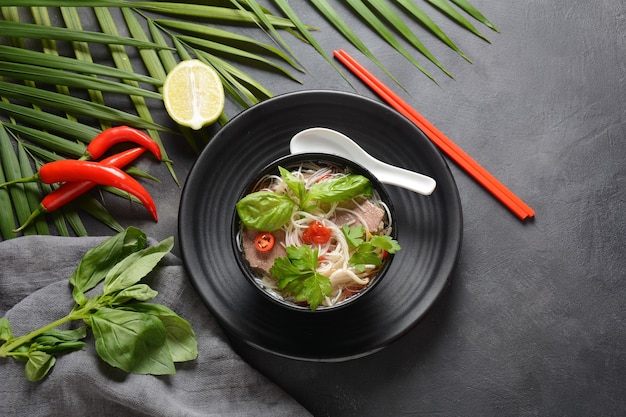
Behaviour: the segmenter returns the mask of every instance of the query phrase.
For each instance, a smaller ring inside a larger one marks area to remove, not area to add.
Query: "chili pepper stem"
[[[32,176],[8,181],[7,181],[3,183],[0,183],[0,188],[3,188],[12,185],[20,183],[34,182],[40,180],[40,177],[38,173],[37,173]]]
[[[17,228],[13,230],[14,233],[18,233],[22,231],[28,227],[40,214],[48,212],[41,204],[35,211],[33,211],[23,224]]]

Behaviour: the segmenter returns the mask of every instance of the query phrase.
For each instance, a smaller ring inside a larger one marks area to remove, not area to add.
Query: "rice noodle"
[[[310,245],[314,250],[318,250],[318,263],[317,272],[329,278],[332,286],[331,296],[325,298],[322,305],[331,306],[341,302],[365,288],[374,278],[380,267],[375,265],[364,265],[362,272],[349,265],[349,260],[355,250],[350,248],[342,229],[334,221],[340,213],[347,213],[354,218],[352,226],[360,224],[364,227],[365,235],[370,237],[372,233],[388,236],[391,232],[391,220],[389,208],[381,201],[376,192],[369,199],[360,198],[352,200],[353,208],[346,204],[328,203],[321,203],[309,212],[298,210],[294,211],[289,222],[281,228],[285,233],[285,239],[281,242],[277,242],[285,247],[305,245],[302,235],[313,221],[319,221],[331,231],[331,236],[327,243]],[[306,189],[327,176],[335,176],[346,175],[346,172],[335,167],[321,166],[310,164],[305,164],[291,170],[292,174],[304,181]],[[286,194],[295,199],[293,193],[279,175],[267,175],[259,180],[255,186],[252,192],[263,190]],[[383,227],[378,230],[370,230],[367,224],[367,220],[356,210],[367,201],[383,211]],[[258,282],[275,296],[296,303],[289,295],[280,294],[275,278],[266,273],[258,277]]]

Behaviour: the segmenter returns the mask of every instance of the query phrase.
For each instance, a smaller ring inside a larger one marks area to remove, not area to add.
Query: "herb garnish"
[[[364,241],[365,235],[364,228],[362,225],[354,226],[350,226],[343,224],[342,230],[350,247],[356,249],[349,261],[350,265],[359,271],[363,271],[368,264],[377,266],[382,265],[383,259],[380,254],[380,250],[393,254],[400,250],[401,248],[398,242],[389,236],[373,235],[369,241]]]
[[[270,269],[270,274],[278,279],[278,285],[280,289],[294,295],[297,301],[307,301],[311,310],[315,310],[322,302],[324,296],[329,296],[331,292],[331,284],[329,278],[317,272],[318,258],[318,250],[314,250],[305,244],[301,246],[288,246],[286,249],[287,257],[280,257],[276,258],[273,265]]]
[[[197,342],[191,324],[163,305],[146,302],[158,294],[147,285],[140,282],[173,247],[173,237],[168,238],[153,246],[146,247],[146,235],[138,229],[131,227],[106,240],[86,253],[69,280],[73,288],[74,307],[68,315],[26,335],[17,337],[12,334],[10,323],[5,317],[0,319],[0,357],[12,357],[26,362],[25,373],[28,380],[37,381],[49,373],[56,360],[55,355],[83,349],[87,327],[91,328],[94,335],[97,354],[108,364],[130,373],[159,375],[175,373],[174,363],[191,360],[197,357]],[[60,330],[56,328],[64,324],[81,320],[87,325],[76,329]],[[95,288],[102,282],[102,292],[88,297],[87,292]]]
[[[288,222],[293,212],[294,208],[298,207],[304,211],[310,211],[316,206],[316,202],[325,202],[329,203],[347,201],[358,196],[369,197],[372,192],[371,183],[366,177],[355,174],[350,174],[333,177],[317,182],[307,190],[303,181],[282,167],[278,167],[281,177],[285,182],[292,193],[293,197],[287,194],[279,194],[269,191],[258,191],[244,196],[236,205],[237,212],[243,224],[249,228],[270,232],[278,229]]]
[[[318,250],[314,250],[306,244],[301,246],[290,246],[286,247],[287,257],[277,257],[269,272],[277,279],[279,288],[284,291],[293,295],[297,301],[307,301],[311,310],[315,310],[323,301],[323,297],[331,294],[332,285],[329,278],[317,272],[318,260]],[[392,254],[401,249],[399,243],[389,236],[372,236],[369,241],[365,241],[365,233],[363,225],[353,226],[343,225],[342,230],[351,248],[356,249],[348,262],[357,271],[363,271],[366,265],[380,266],[383,261],[380,251],[382,250]]]

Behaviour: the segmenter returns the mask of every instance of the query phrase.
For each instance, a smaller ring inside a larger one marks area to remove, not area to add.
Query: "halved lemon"
[[[168,74],[165,80],[163,90],[163,98],[166,109],[171,118],[179,124],[197,130],[211,123],[215,122],[223,111],[225,102],[224,91],[220,78],[212,67],[196,59],[181,61]]]

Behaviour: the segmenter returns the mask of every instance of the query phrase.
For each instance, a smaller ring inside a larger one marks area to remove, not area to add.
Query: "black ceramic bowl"
[[[311,313],[318,314],[337,310],[355,303],[367,294],[372,293],[377,285],[383,278],[394,256],[392,255],[387,256],[383,264],[367,286],[352,296],[332,306],[319,305],[315,310],[311,310],[307,305],[293,303],[285,299],[278,293],[271,291],[261,284],[258,274],[250,266],[243,249],[241,236],[242,224],[236,211],[233,207],[232,238],[234,254],[242,273],[253,286],[258,290],[271,302],[285,309],[307,314]],[[382,183],[368,170],[359,164],[339,156],[329,154],[311,153],[303,153],[283,157],[271,163],[263,169],[259,173],[241,192],[239,199],[252,192],[255,186],[264,176],[272,174],[279,175],[279,166],[289,170],[295,169],[304,164],[311,163],[322,167],[329,166],[349,173],[361,175],[369,179],[373,191],[388,208],[392,219],[385,218],[385,224],[392,224],[394,213],[393,204]],[[395,229],[392,228],[391,237],[396,238]]]

